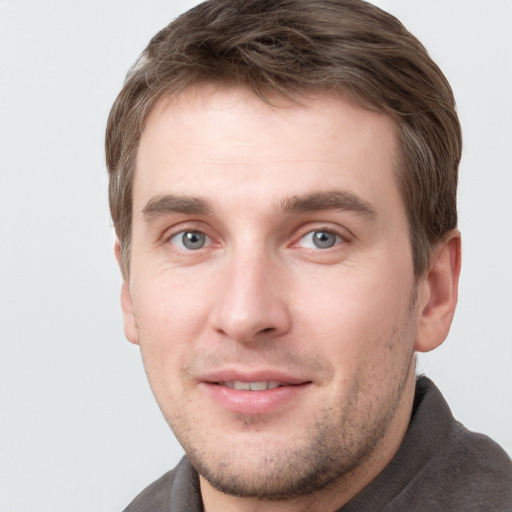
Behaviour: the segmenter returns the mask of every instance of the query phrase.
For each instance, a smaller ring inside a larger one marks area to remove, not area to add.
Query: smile
[[[230,389],[239,390],[262,391],[275,389],[279,387],[288,385],[277,381],[257,381],[253,382],[235,381],[227,381],[225,382],[219,382],[218,385],[226,387]]]
[[[269,379],[257,378],[240,380],[233,375],[222,378],[203,380],[199,386],[205,391],[206,395],[225,410],[232,413],[251,415],[266,414],[297,402],[311,387],[312,382],[291,377],[280,378],[276,375]]]

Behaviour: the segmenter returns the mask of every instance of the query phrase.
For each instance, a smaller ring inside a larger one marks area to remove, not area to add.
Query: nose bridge
[[[243,342],[249,342],[263,337],[276,336],[287,331],[290,326],[290,320],[285,298],[285,291],[280,285],[278,277],[280,272],[280,264],[277,258],[261,244],[256,244],[252,242],[233,249],[227,258],[221,282],[220,291],[214,317],[215,329],[233,339]]]

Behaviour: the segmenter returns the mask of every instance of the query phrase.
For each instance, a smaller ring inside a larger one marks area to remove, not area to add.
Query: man
[[[155,36],[130,74],[112,109],[106,133],[111,210],[117,236],[116,253],[123,275],[122,300],[126,337],[140,346],[146,372],[158,404],[187,455],[178,466],[140,494],[126,511],[353,511],[512,510],[512,465],[505,452],[485,436],[471,433],[454,420],[438,389],[427,378],[415,378],[415,351],[430,351],[445,341],[455,310],[460,266],[460,235],[457,229],[456,200],[457,171],[461,152],[460,129],[450,85],[421,45],[396,19],[362,0],[213,0],[193,8]]]

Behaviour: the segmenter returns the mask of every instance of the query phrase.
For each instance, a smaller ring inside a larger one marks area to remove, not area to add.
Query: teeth
[[[252,382],[233,381],[225,382],[218,383],[231,389],[242,390],[261,391],[269,389],[274,389],[280,386],[280,383],[277,381],[262,381]]]
[[[250,383],[250,389],[253,391],[260,391],[268,389],[268,383],[265,381],[262,381],[258,382]]]

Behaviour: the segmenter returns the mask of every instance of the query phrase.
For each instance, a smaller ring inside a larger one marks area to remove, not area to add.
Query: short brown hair
[[[349,97],[363,107],[375,109],[392,117],[398,126],[400,150],[397,174],[400,191],[408,214],[415,275],[420,277],[428,268],[430,252],[457,224],[456,197],[458,167],[462,147],[461,132],[452,91],[445,77],[418,40],[408,32],[395,17],[362,0],[209,0],[186,12],[155,35],[128,74],[126,81],[111,110],[106,131],[106,159],[110,177],[109,196],[112,219],[121,245],[121,261],[124,274],[128,275],[132,222],[132,192],[136,152],[148,115],[159,99],[201,82],[228,82],[247,86],[265,100],[269,91],[295,98],[308,91],[336,93]]]

